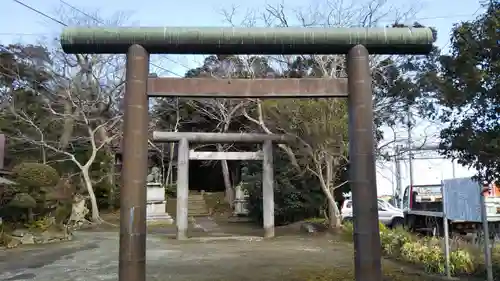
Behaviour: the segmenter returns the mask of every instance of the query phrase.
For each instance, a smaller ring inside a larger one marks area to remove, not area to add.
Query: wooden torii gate
[[[375,166],[371,75],[369,65],[369,54],[429,54],[435,40],[431,28],[222,28],[200,27],[134,27],[100,28],[77,27],[65,29],[61,36],[61,44],[65,53],[94,53],[127,54],[123,154],[122,185],[121,190],[119,276],[119,281],[144,281],[146,277],[146,189],[148,137],[148,90],[150,98],[160,96],[251,98],[347,97],[349,117],[349,155],[354,219],[355,277],[358,281],[381,281],[381,254],[378,222]],[[347,54],[348,81],[347,90],[341,85],[346,85],[345,80],[333,79],[223,80],[154,78],[148,82],[149,54]]]
[[[273,143],[284,143],[290,140],[286,135],[278,135],[247,133],[209,133],[187,132],[153,132],[153,141],[158,142],[178,142],[177,167],[177,207],[176,215],[177,239],[182,240],[187,238],[188,219],[189,171],[189,160],[262,160],[263,168],[262,184],[263,200],[263,215],[264,237],[269,238],[274,237],[274,177],[273,154]],[[262,150],[254,152],[224,152],[196,151],[188,149],[191,143],[258,143],[262,143]]]

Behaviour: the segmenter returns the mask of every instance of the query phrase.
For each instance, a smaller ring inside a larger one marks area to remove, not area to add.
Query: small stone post
[[[273,156],[272,141],[264,141],[263,146],[264,159],[263,160],[263,178],[262,182],[263,196],[263,212],[264,236],[266,238],[270,238],[274,237],[275,233],[274,228],[274,178],[273,174],[274,170],[273,163]]]
[[[188,206],[189,184],[189,144],[187,139],[181,139],[178,146],[177,167],[177,200],[176,215],[177,237],[178,240],[182,240],[187,239],[188,219]]]

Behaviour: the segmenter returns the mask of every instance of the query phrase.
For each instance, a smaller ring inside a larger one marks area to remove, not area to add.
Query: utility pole
[[[409,163],[409,174],[410,186],[412,186],[414,182],[413,173],[413,162],[412,137],[412,114],[410,108],[408,108],[408,121],[407,125],[408,133],[408,140],[407,138],[408,143]]]
[[[401,181],[401,177],[400,156],[400,145],[396,145],[394,154],[395,154],[394,160],[395,168],[396,188],[396,189],[399,194],[398,199],[397,197],[398,202],[397,203],[399,208],[402,208],[403,202],[403,192],[404,192]]]

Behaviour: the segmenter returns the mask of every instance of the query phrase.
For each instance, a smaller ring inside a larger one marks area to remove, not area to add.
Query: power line
[[[0,36],[39,36],[52,35],[49,33],[20,33],[4,32],[0,32]]]
[[[105,24],[103,21],[76,7],[63,0],[60,0],[61,3],[82,14],[88,17],[96,22],[104,25]],[[190,69],[190,67],[185,66],[174,60],[169,58],[170,57],[166,57],[166,59],[172,62],[182,66],[186,68],[186,69]],[[173,73],[172,74],[179,76],[181,76],[177,74]],[[163,69],[164,70],[170,72],[169,70]],[[154,66],[156,65],[151,64]]]
[[[99,23],[104,24],[104,23],[95,17],[85,12],[70,4],[65,1],[61,0],[60,1],[61,3],[80,13],[90,18]]]
[[[446,16],[424,17],[412,19],[412,21],[426,20],[441,19],[453,18],[464,17],[471,17],[477,14],[480,9],[479,7],[474,13],[470,14],[458,14]],[[50,33],[25,33],[19,32],[21,33],[15,32],[14,33],[8,32],[0,32],[0,36],[35,36],[50,35]],[[67,1],[60,0],[61,3],[82,14],[90,18],[99,23],[104,24],[104,23],[95,17],[72,5],[66,2]],[[17,0],[12,0],[35,12],[60,24],[66,26],[66,24],[52,17],[21,2]],[[176,63],[189,69],[189,68],[169,58],[167,59],[171,60]],[[390,23],[393,21],[384,21],[381,23]]]
[[[481,6],[472,14],[468,16],[473,17],[481,10],[482,6]],[[448,40],[446,44],[441,48],[441,51],[445,49],[451,42],[451,40]]]
[[[18,0],[11,0],[16,3],[46,18],[53,21],[66,27],[69,25],[37,9]],[[459,14],[442,16],[428,17],[424,17],[412,19],[412,21],[442,19],[462,17],[467,17],[474,16],[480,11],[481,7],[480,7],[472,14]],[[102,21],[69,3],[63,0],[60,0],[61,3],[101,24],[105,24]],[[26,33],[0,33],[0,36],[10,36],[14,35],[25,36],[36,36],[36,34]],[[151,63],[152,66],[156,67],[176,76],[182,77],[182,76],[161,66]],[[166,56],[166,59],[172,62],[182,66],[187,69],[191,68],[178,62]],[[448,41],[441,49],[443,50],[449,45],[450,41]],[[389,24],[389,21],[385,22]]]
[[[51,20],[64,26],[68,26],[65,23],[52,17],[47,14],[28,5],[20,1],[16,0],[11,0],[18,4],[23,6],[28,9]]]
[[[66,27],[68,26],[67,24],[59,20],[58,20],[51,16],[37,9],[18,0],[11,0],[18,4],[42,16],[59,24]],[[182,75],[180,75],[161,66],[151,63],[152,66],[156,67],[176,76],[182,77]],[[61,1],[61,3],[65,4],[79,12],[85,14],[83,15],[89,16],[94,19],[93,17],[76,8],[71,5],[70,5],[64,1]]]

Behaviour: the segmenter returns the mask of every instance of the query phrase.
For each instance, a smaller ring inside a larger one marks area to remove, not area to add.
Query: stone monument
[[[248,193],[242,188],[241,184],[238,184],[235,188],[235,193],[234,208],[233,215],[236,216],[246,216],[249,214],[248,207]]]
[[[147,177],[147,209],[146,207],[147,215],[146,219],[148,223],[155,222],[159,222],[171,224],[173,223],[172,217],[167,213],[166,209],[166,205],[165,190],[162,184],[160,169],[157,167],[153,167],[150,174]]]
[[[246,216],[249,214],[248,207],[248,197],[249,197],[248,193],[243,187],[243,186],[248,179],[248,169],[247,167],[243,167],[241,172],[242,176],[241,182],[235,187],[235,196],[234,205],[233,216]]]

